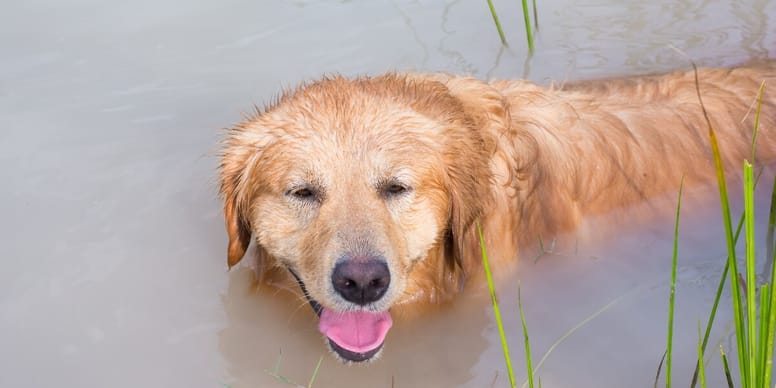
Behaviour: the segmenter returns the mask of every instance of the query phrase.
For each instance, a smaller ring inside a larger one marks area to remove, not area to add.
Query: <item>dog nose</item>
[[[359,261],[349,260],[340,262],[336,265],[332,274],[332,282],[335,290],[346,300],[359,305],[364,305],[379,300],[385,293],[390,283],[390,274],[387,266],[385,262],[378,260],[371,259],[364,261]]]

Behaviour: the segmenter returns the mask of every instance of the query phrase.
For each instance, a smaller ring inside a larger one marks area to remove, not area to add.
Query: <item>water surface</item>
[[[442,306],[419,321],[396,323],[382,359],[366,367],[343,367],[326,354],[311,311],[286,291],[255,292],[247,267],[226,272],[224,234],[216,178],[218,132],[286,87],[327,73],[376,74],[391,70],[445,71],[482,77],[526,78],[543,83],[619,75],[641,74],[688,67],[686,56],[703,65],[730,65],[773,55],[776,47],[776,2],[756,0],[620,2],[540,1],[536,53],[528,58],[519,3],[495,0],[510,46],[502,48],[485,2],[443,1],[154,1],[38,0],[0,5],[0,252],[0,387],[248,387],[285,386],[270,375],[282,350],[281,375],[305,384],[320,356],[324,356],[315,386],[507,386],[506,374],[488,298],[477,286],[451,306]],[[539,371],[544,387],[603,387],[650,386],[664,346],[667,311],[671,220],[663,218],[577,248],[561,247],[537,260],[522,257],[518,274],[504,280],[500,289],[514,365],[522,365],[522,340],[516,303],[520,283],[536,362],[566,332],[610,303],[607,309],[556,346]],[[725,255],[715,206],[688,205],[680,246],[675,377],[685,379],[691,374],[697,321],[705,318]],[[712,348],[728,343],[729,306],[724,303]],[[717,360],[711,362],[710,379],[722,382]]]

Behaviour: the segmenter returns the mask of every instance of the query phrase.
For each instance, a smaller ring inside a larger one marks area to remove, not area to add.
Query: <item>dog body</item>
[[[697,95],[699,90],[727,167],[738,167],[750,154],[755,115],[752,109],[762,82],[776,81],[776,65],[766,64],[730,69],[700,69],[696,75],[691,71],[657,76],[593,81],[546,88],[527,81],[486,81],[443,74],[394,74],[353,79],[326,78],[286,93],[276,103],[231,130],[225,141],[221,170],[221,184],[229,240],[228,259],[230,267],[242,259],[252,237],[256,243],[260,272],[294,278],[320,317],[319,327],[336,353],[347,362],[372,359],[379,352],[391,322],[390,308],[411,302],[447,300],[462,288],[465,275],[479,270],[480,248],[475,224],[481,224],[489,254],[496,263],[514,261],[521,245],[573,230],[584,217],[634,204],[678,188],[682,176],[688,184],[714,179],[707,121]],[[776,94],[765,91],[756,154],[762,160],[776,157]]]

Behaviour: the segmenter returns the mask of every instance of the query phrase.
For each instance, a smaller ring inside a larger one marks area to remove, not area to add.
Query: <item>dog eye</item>
[[[393,182],[384,186],[382,190],[384,196],[388,197],[392,197],[401,195],[406,193],[411,189],[407,186],[399,183]]]
[[[287,194],[297,199],[302,200],[312,200],[316,198],[317,194],[315,190],[311,188],[307,187],[301,187],[289,191]]]

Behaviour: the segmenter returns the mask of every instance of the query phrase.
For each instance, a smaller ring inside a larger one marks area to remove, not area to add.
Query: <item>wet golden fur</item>
[[[352,308],[331,290],[329,278],[333,264],[343,253],[376,252],[385,257],[391,273],[390,291],[370,308],[380,311],[408,301],[445,299],[457,292],[466,273],[477,271],[480,258],[474,223],[481,222],[490,254],[497,263],[516,259],[521,244],[574,229],[584,217],[633,204],[663,193],[676,191],[682,175],[688,184],[713,180],[708,130],[697,96],[693,71],[654,76],[593,81],[546,87],[520,80],[487,81],[442,74],[392,74],[354,79],[326,78],[286,93],[270,107],[232,129],[225,140],[221,170],[221,184],[229,240],[228,265],[240,262],[252,238],[256,241],[260,270],[267,273],[290,267],[298,273],[313,298],[331,309]],[[756,155],[763,159],[776,157],[776,92],[776,66],[765,64],[733,69],[699,69],[700,93],[722,148],[725,164],[738,167],[749,153],[754,114],[750,112],[762,81],[767,82]],[[396,184],[408,190],[392,194]]]

